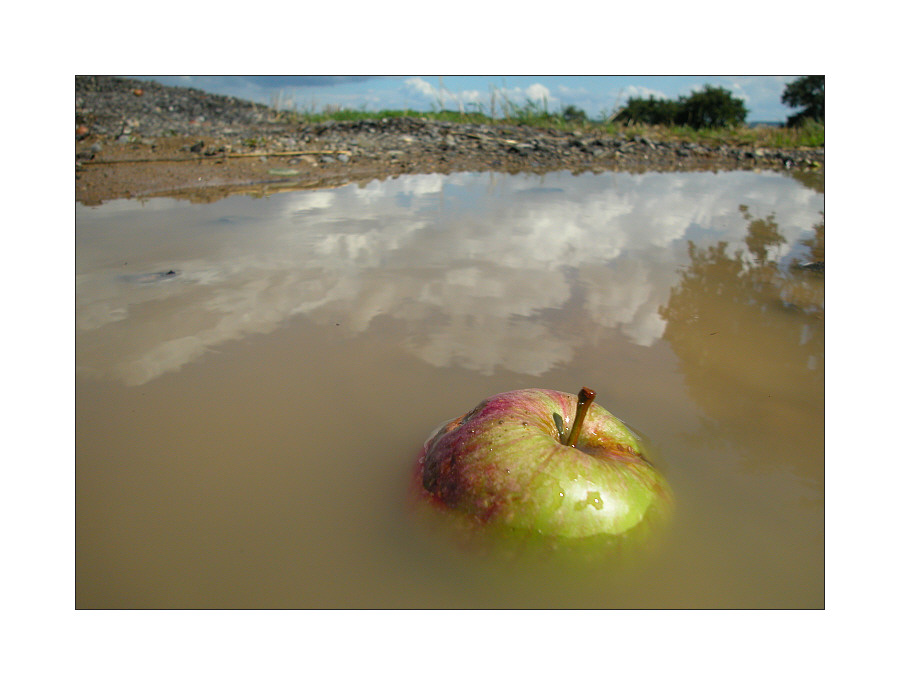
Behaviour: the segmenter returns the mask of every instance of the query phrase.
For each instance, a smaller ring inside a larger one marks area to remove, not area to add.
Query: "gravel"
[[[599,135],[589,130],[564,131],[512,125],[461,124],[411,117],[313,123],[259,104],[189,88],[168,87],[152,82],[106,76],[75,76],[76,171],[76,200],[89,204],[119,197],[190,195],[206,200],[232,192],[267,191],[273,186],[317,187],[405,174],[488,170],[541,173],[565,169],[575,172],[617,170],[630,172],[752,168],[813,169],[824,166],[824,149],[771,149],[655,140],[645,136]],[[295,174],[270,173],[287,166],[299,171]]]

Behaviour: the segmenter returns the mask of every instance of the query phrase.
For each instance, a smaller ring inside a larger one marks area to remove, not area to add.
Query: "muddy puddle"
[[[260,198],[234,196],[206,205],[171,199],[122,200],[76,209],[76,600],[78,608],[812,608],[824,606],[824,198],[821,175],[793,176],[772,172],[559,174],[539,176],[480,173],[413,176],[325,190],[286,192]],[[463,551],[410,516],[405,497],[411,461],[434,426],[498,392],[532,386],[576,392],[584,384],[596,389],[598,402],[646,435],[677,496],[677,514],[658,551],[626,571],[608,566],[571,572],[548,558],[526,563]]]

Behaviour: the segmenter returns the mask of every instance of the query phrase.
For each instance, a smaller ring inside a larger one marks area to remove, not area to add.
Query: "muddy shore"
[[[113,199],[168,196],[208,202],[234,193],[263,194],[293,189],[327,187],[412,174],[482,171],[542,173],[561,170],[576,172],[626,171],[630,172],[751,169],[814,169],[824,166],[824,149],[776,149],[655,140],[648,136],[598,135],[589,129],[565,131],[510,125],[460,124],[411,117],[311,123],[261,105],[191,89],[165,87],[155,83],[111,77],[75,77],[75,179],[76,201],[90,205]]]

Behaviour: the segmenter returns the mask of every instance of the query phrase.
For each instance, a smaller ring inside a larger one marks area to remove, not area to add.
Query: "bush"
[[[689,126],[696,129],[705,128],[718,128],[734,126],[744,123],[748,111],[742,100],[733,97],[729,91],[723,88],[706,85],[702,91],[693,93],[686,99],[683,95],[678,102],[678,110],[675,121],[676,124]]]
[[[613,118],[622,121],[655,125],[682,125],[697,129],[733,126],[743,123],[748,113],[744,103],[731,95],[730,91],[706,85],[703,91],[697,92],[688,97],[682,96],[676,101],[665,99],[656,99],[630,98],[626,106]]]
[[[573,105],[567,105],[561,113],[563,119],[568,122],[584,122],[587,118],[585,111]]]
[[[666,99],[655,99],[652,95],[649,99],[637,98],[629,98],[626,107],[619,112],[614,118],[618,120],[634,123],[642,123],[652,125],[669,125],[674,123],[678,108],[677,103]]]

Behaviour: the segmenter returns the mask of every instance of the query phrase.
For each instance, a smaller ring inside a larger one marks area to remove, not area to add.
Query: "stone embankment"
[[[152,82],[105,77],[75,77],[76,170],[76,200],[91,204],[119,197],[186,195],[207,199],[235,192],[270,192],[279,188],[317,187],[406,174],[465,171],[546,172],[566,169],[574,172],[615,170],[635,172],[709,169],[812,168],[824,166],[824,149],[770,149],[661,140],[639,135],[599,135],[589,129],[564,131],[523,126],[441,122],[411,117],[309,123],[299,117],[235,98],[210,94],[194,89],[165,87]]]

